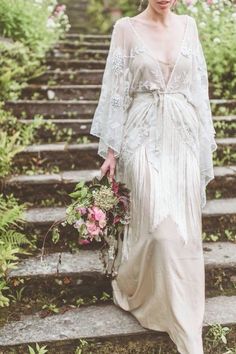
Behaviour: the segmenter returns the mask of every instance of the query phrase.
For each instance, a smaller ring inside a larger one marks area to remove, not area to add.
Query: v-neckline
[[[158,59],[154,57],[151,50],[149,49],[147,45],[144,44],[144,42],[139,34],[136,30],[133,25],[130,17],[128,15],[127,17],[130,25],[133,31],[149,54],[152,59],[157,63],[158,70],[165,90],[168,90],[169,87],[174,73],[176,71],[176,67],[179,61],[180,57],[183,47],[186,37],[187,33],[189,20],[188,15],[184,15],[186,16],[186,20],[184,32],[183,36],[178,53],[174,62],[173,68],[170,75],[168,80],[166,84],[163,73],[159,63]]]

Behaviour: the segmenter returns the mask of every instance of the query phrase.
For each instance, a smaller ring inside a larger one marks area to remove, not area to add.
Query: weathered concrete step
[[[67,85],[76,84],[90,84],[101,85],[102,78],[104,70],[102,69],[88,69],[70,70],[64,71],[59,69],[57,70],[49,70],[47,71],[42,75],[30,81],[33,83],[38,84],[47,84],[52,82],[55,84],[63,84]]]
[[[68,60],[56,58],[54,59],[48,59],[46,63],[46,64],[49,68],[54,69],[59,68],[64,70],[79,69],[83,68],[90,69],[104,69],[106,61],[104,60],[98,60],[92,59],[86,60],[80,59],[82,60],[74,59],[68,59]]]
[[[49,144],[33,145],[29,146],[21,153],[17,154],[14,159],[15,165],[19,167],[26,166],[30,168],[38,166],[44,167],[47,171],[50,167],[57,166],[60,170],[75,169],[93,169],[98,168],[101,163],[103,159],[97,155],[98,143],[77,144],[57,143],[55,144]]]
[[[17,269],[11,270],[8,274],[8,279],[17,277],[26,278],[39,278],[50,277],[59,275],[64,276],[71,276],[75,275],[81,277],[86,276],[97,277],[99,276],[104,278],[102,271],[103,271],[103,266],[101,261],[99,258],[99,250],[86,250],[82,249],[75,253],[65,252],[60,253],[58,252],[45,255],[42,261],[41,258],[41,254],[23,260],[17,265]],[[204,258],[206,270],[209,270],[213,268],[232,269],[236,274],[236,243],[228,242],[203,242]],[[60,257],[60,263],[58,266],[58,260]]]
[[[100,42],[98,37],[98,40],[96,42],[92,42],[79,37],[75,37],[74,39],[72,36],[72,38],[64,40],[59,41],[56,45],[55,48],[60,50],[65,50],[67,51],[68,49],[75,50],[82,48],[91,49],[103,49],[108,50],[110,45],[110,39],[101,39],[101,41]]]
[[[0,340],[0,349],[4,350],[19,345],[23,345],[36,343],[40,344],[45,343],[49,344],[50,352],[57,347],[57,353],[73,353],[81,338],[91,340],[96,345],[92,347],[92,353],[102,353],[102,350],[106,345],[107,340],[110,344],[108,352],[119,353],[124,351],[127,346],[126,339],[129,338],[129,345],[138,340],[140,345],[132,345],[134,353],[154,352],[149,348],[152,342],[152,349],[159,347],[163,354],[172,352],[174,345],[167,333],[150,330],[142,327],[132,314],[113,304],[106,305],[94,305],[81,307],[78,309],[73,309],[62,314],[42,318],[38,315],[26,316],[19,321],[8,323],[1,329]],[[210,324],[220,324],[223,326],[235,327],[236,311],[236,296],[220,296],[206,299],[206,309],[204,315],[204,328],[203,335],[205,338],[206,330]],[[149,343],[146,343],[145,350],[142,343],[146,334],[150,334]],[[62,349],[63,344],[67,344],[67,349]],[[68,348],[69,342],[74,348]],[[167,349],[163,352],[163,347]]]
[[[85,29],[87,33],[90,26],[91,28],[91,22],[89,17],[85,11],[82,12],[84,13],[80,13],[77,11],[70,11],[68,8],[67,13],[67,14],[69,18],[69,22],[72,28],[73,27]],[[94,30],[93,28],[92,31]]]
[[[93,138],[90,134],[92,119],[88,119],[84,118],[80,119],[72,119],[68,118],[64,119],[63,118],[59,119],[48,119],[42,120],[42,126],[38,129],[34,139],[34,143],[51,143],[55,142],[59,140],[65,140],[67,137],[67,141],[71,143],[78,142],[78,139],[85,136],[89,137],[89,141],[96,141],[96,138]],[[30,124],[34,122],[34,120],[26,119],[20,119],[21,124]]]
[[[72,30],[71,32],[66,34],[65,36],[66,40],[75,41],[75,40],[91,42],[91,43],[103,41],[110,41],[111,37],[111,35],[109,34],[82,34],[75,32],[73,34]]]
[[[98,32],[96,28],[91,27],[91,25],[86,26],[82,25],[81,26],[76,23],[71,23],[71,28],[70,26],[69,33],[74,33],[76,32],[82,34],[80,35],[84,34],[88,34],[88,33],[92,34],[96,34]]]
[[[56,221],[63,219],[65,215],[65,208],[32,208],[27,211],[25,215],[26,221],[29,223],[40,225],[50,224]],[[203,210],[203,217],[213,217],[211,218],[227,215],[232,215],[236,214],[236,198],[228,198],[226,199],[212,200],[208,200]]]
[[[220,193],[220,196],[226,198],[236,198],[236,165],[233,165],[229,166],[215,166],[214,169],[215,179],[208,185],[207,190],[207,195],[208,199],[212,199],[216,197],[216,193]]]
[[[81,249],[77,252],[56,252],[52,246],[51,250],[53,253],[46,253],[41,262],[41,254],[22,260],[19,263],[17,269],[13,270],[8,273],[8,284],[15,291],[21,287],[22,279],[24,280],[24,297],[34,297],[35,293],[48,299],[49,295],[64,293],[68,300],[79,294],[81,296],[99,296],[105,290],[112,298],[112,290],[110,282],[103,274],[103,266],[99,256],[99,248],[102,246],[98,242],[97,249]],[[210,297],[218,295],[236,295],[236,244],[231,242],[203,242],[203,246],[205,267],[205,281],[206,297]],[[218,281],[220,276],[221,280],[220,285]],[[69,281],[64,283],[65,278]],[[17,279],[21,279],[20,283]]]
[[[5,105],[6,108],[11,110],[16,116],[20,117],[23,111],[27,117],[31,117],[36,114],[48,115],[52,115],[56,116],[57,114],[61,115],[76,112],[74,113],[81,114],[93,114],[99,101],[95,100],[57,100],[53,101],[45,100],[20,100],[16,101],[7,102]]]
[[[92,122],[93,115],[85,114],[80,116],[82,118],[74,118],[74,114],[71,118],[69,114],[64,116],[57,116],[57,119],[54,119],[54,116],[43,117],[46,119],[42,119],[42,126],[37,131],[34,141],[36,143],[52,143],[60,140],[61,141],[66,139],[67,142],[80,142],[77,140],[83,136],[89,136],[89,139],[93,141],[97,141],[97,138],[90,135],[90,131]],[[230,121],[228,121],[226,116],[226,121],[222,116],[221,127],[224,122],[224,126],[219,129],[217,127],[219,120],[214,124],[216,126],[217,136],[219,133],[220,136],[224,135],[224,137],[231,137],[235,135],[235,130]],[[23,124],[31,124],[35,121],[32,119],[18,119]]]
[[[229,122],[236,122],[236,115],[230,115],[226,116],[214,116],[213,119],[218,122],[226,121]]]
[[[107,58],[108,54],[108,50],[100,49],[85,49],[81,49],[73,50],[69,50],[63,51],[56,49],[53,50],[48,53],[47,58],[49,60],[55,60],[53,59],[60,60],[70,60],[75,59],[80,61],[81,60],[104,60]]]
[[[66,5],[66,9],[69,10],[75,8],[80,8],[78,9],[85,8],[86,8],[88,4],[88,1],[86,0],[87,1],[78,0],[80,1],[76,0],[64,0],[63,3],[64,4]]]
[[[59,118],[55,119],[51,117],[53,116],[51,116],[47,119],[42,120],[45,124],[48,123],[52,122],[59,125],[64,127],[64,126],[76,128],[76,125],[82,123],[91,124],[93,116],[91,114],[91,118],[86,118],[79,119],[75,116],[73,119],[74,115],[70,118],[63,118],[63,115],[59,115],[57,116]],[[223,127],[224,133],[226,129],[227,131],[227,125],[231,126],[230,125],[230,123],[234,123],[234,119],[236,123],[236,116],[223,116],[219,117],[217,116],[213,116],[213,120],[217,130],[217,124],[215,124],[219,122],[221,123],[225,123],[225,126]],[[19,121],[23,124],[28,124],[33,122],[33,119],[19,119]],[[234,130],[231,129],[231,131],[234,135]]]
[[[61,142],[63,143],[32,145],[27,147],[23,151],[16,155],[14,161],[17,166],[30,166],[32,162],[32,159],[38,158],[42,162],[42,166],[47,166],[53,163],[58,166],[62,170],[71,169],[71,164],[76,168],[81,169],[85,168],[86,169],[96,168],[103,159],[97,155],[98,146],[97,142],[86,144],[68,144]],[[216,139],[218,146],[216,153],[217,159],[223,158],[225,149],[231,148],[231,151],[224,164],[230,165],[235,163],[236,138],[226,138],[224,139]]]
[[[222,240],[225,236],[225,231],[228,230],[232,233],[232,238],[236,239],[236,198],[228,198],[224,199],[220,199],[208,200],[207,203],[202,212],[203,222],[203,232],[216,234],[217,233],[222,234]],[[37,229],[42,233],[43,233],[56,221],[62,220],[65,216],[65,208],[61,207],[52,207],[48,208],[32,208],[28,209],[25,215],[26,220],[27,224],[27,228],[30,232]],[[68,230],[65,234],[68,235]]]
[[[76,112],[79,114],[86,114],[84,113],[90,114],[94,113],[97,106],[98,102],[97,100],[84,100],[57,100],[53,101],[45,100],[28,100],[8,101],[5,103],[5,107],[13,112],[16,116],[21,117],[21,113],[24,112],[26,116],[31,117],[36,114],[48,114],[54,115],[71,112]],[[215,99],[211,100],[212,105],[213,104],[223,105],[226,106],[230,104],[231,100],[217,100],[217,104]]]
[[[4,188],[5,193],[12,193],[23,201],[32,202],[37,205],[43,200],[52,198],[56,201],[65,201],[65,194],[71,192],[79,181],[91,181],[96,176],[100,177],[100,169],[94,170],[63,171],[59,174],[34,175],[33,176],[23,175],[12,177],[5,181]],[[209,185],[207,189],[208,197],[214,198],[216,192],[221,191],[221,198],[236,197],[236,164],[235,166],[221,167],[214,167],[215,178]]]
[[[101,87],[101,85],[88,85],[84,84],[80,85],[39,85],[31,84],[23,90],[21,97],[24,99],[35,98],[35,94],[37,96],[37,100],[41,99],[43,100],[47,99],[52,100],[70,100],[74,99],[81,100],[96,100],[99,98]]]

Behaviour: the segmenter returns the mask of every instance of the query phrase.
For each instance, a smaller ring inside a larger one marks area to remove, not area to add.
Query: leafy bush
[[[0,42],[0,99],[15,99],[23,87],[26,81],[29,76],[34,75],[38,72],[40,62],[30,51],[26,46],[19,42],[14,42],[5,40],[5,41]]]
[[[213,87],[212,96],[219,97],[232,98],[236,97],[236,78],[234,73],[236,72],[236,43],[235,39],[236,35],[236,27],[235,23],[236,19],[236,7],[232,0],[211,0],[205,1],[187,0],[189,1],[183,0],[181,5],[177,6],[178,13],[187,13],[195,17],[198,25],[200,36],[207,62],[209,75],[209,80]]]
[[[35,117],[33,123],[26,124],[22,124],[16,117],[12,116],[10,112],[6,112],[0,108],[0,180],[8,175],[11,171],[13,160],[15,155],[21,151],[28,145],[32,142],[36,131],[42,124],[42,119],[39,117]]]
[[[46,51],[58,40],[59,36],[63,34],[65,29],[67,29],[66,20],[64,13],[64,7],[59,7],[60,11],[55,8],[57,1],[47,0],[1,0],[0,15],[0,33],[5,37],[11,38],[15,41],[19,41],[34,52],[39,57],[43,57]]]
[[[64,14],[65,6],[57,4],[57,0],[2,0],[0,8],[0,37],[0,66],[0,99],[16,99],[25,83],[30,77],[39,75],[41,61],[45,56],[45,54],[69,28],[68,17]]]
[[[8,288],[6,279],[7,277],[7,273],[10,269],[14,269],[16,266],[18,258],[17,254],[22,251],[20,246],[24,244],[28,244],[29,242],[25,235],[19,231],[19,226],[23,221],[23,215],[24,207],[19,205],[16,199],[12,196],[4,197],[1,193],[0,198],[0,307],[9,306],[9,299],[5,293]]]

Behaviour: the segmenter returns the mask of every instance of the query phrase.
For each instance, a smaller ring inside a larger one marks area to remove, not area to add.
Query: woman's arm
[[[202,46],[200,39],[197,25],[195,19],[193,19],[194,23],[194,47],[193,54],[192,77],[191,91],[192,101],[199,119],[199,150],[201,187],[201,201],[202,209],[206,203],[206,196],[205,189],[208,183],[214,178],[214,174],[212,154],[217,149],[217,145],[215,139],[216,132],[214,128],[209,96],[209,90],[207,66]]]

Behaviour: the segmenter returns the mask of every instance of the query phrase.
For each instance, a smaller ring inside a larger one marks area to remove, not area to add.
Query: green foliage
[[[230,98],[236,97],[236,78],[234,74],[236,70],[236,25],[235,27],[236,11],[235,4],[231,0],[213,1],[211,5],[207,5],[207,1],[194,1],[194,5],[186,6],[186,1],[182,0],[182,4],[176,7],[179,13],[187,13],[193,16],[197,22],[200,37],[207,63],[209,75],[209,80],[213,87],[211,94],[210,96]]]
[[[23,215],[24,207],[19,205],[16,199],[11,195],[7,197],[0,195],[0,307],[9,306],[9,300],[6,295],[2,293],[8,289],[6,281],[7,272],[11,269],[15,268],[18,260],[18,256],[17,254],[21,251],[20,246],[29,243],[28,239],[20,232],[19,227],[23,222]]]
[[[81,354],[83,353],[83,349],[87,347],[88,347],[89,343],[85,340],[84,339],[80,339],[80,342],[79,347],[78,345],[75,351],[75,354]]]
[[[211,343],[211,347],[212,349],[217,347],[219,344],[224,343],[222,344],[227,344],[227,335],[231,330],[231,329],[227,327],[223,327],[219,324],[212,324],[209,329],[206,336],[207,337],[207,341]]]
[[[19,137],[19,133],[16,133],[12,136],[8,136],[6,132],[0,132],[0,175],[1,177],[5,177],[8,173],[13,159],[16,154],[23,150],[23,147],[18,145],[17,141]]]
[[[29,345],[28,344],[29,354],[44,354],[48,352],[49,351],[45,348],[47,347],[46,345],[41,347],[40,347],[38,343],[36,343],[36,347],[35,349]]]
[[[46,51],[57,41],[59,36],[64,32],[64,30],[57,21],[51,22],[52,11],[57,2],[49,0],[44,0],[39,2],[30,0],[1,0],[0,15],[0,34],[5,37],[13,39],[15,41],[20,41],[28,48],[34,52],[37,57],[44,57]]]
[[[39,117],[35,117],[34,123],[27,124],[23,124],[8,112],[5,111],[0,108],[0,179],[6,177],[11,171],[13,160],[16,154],[20,152],[28,145],[32,142],[36,131],[42,124],[42,119]]]
[[[34,0],[2,0],[0,10],[0,90],[0,99],[15,99],[19,95],[20,91],[27,79],[38,75],[41,71],[41,61],[45,56],[45,54],[69,28],[68,19],[61,6],[57,12],[57,0],[44,0],[40,1]]]
[[[29,76],[37,73],[37,69],[39,65],[39,61],[30,51],[25,45],[19,42],[14,42],[10,40],[0,40],[0,99],[15,99],[18,95],[20,91],[24,86],[25,81]]]

